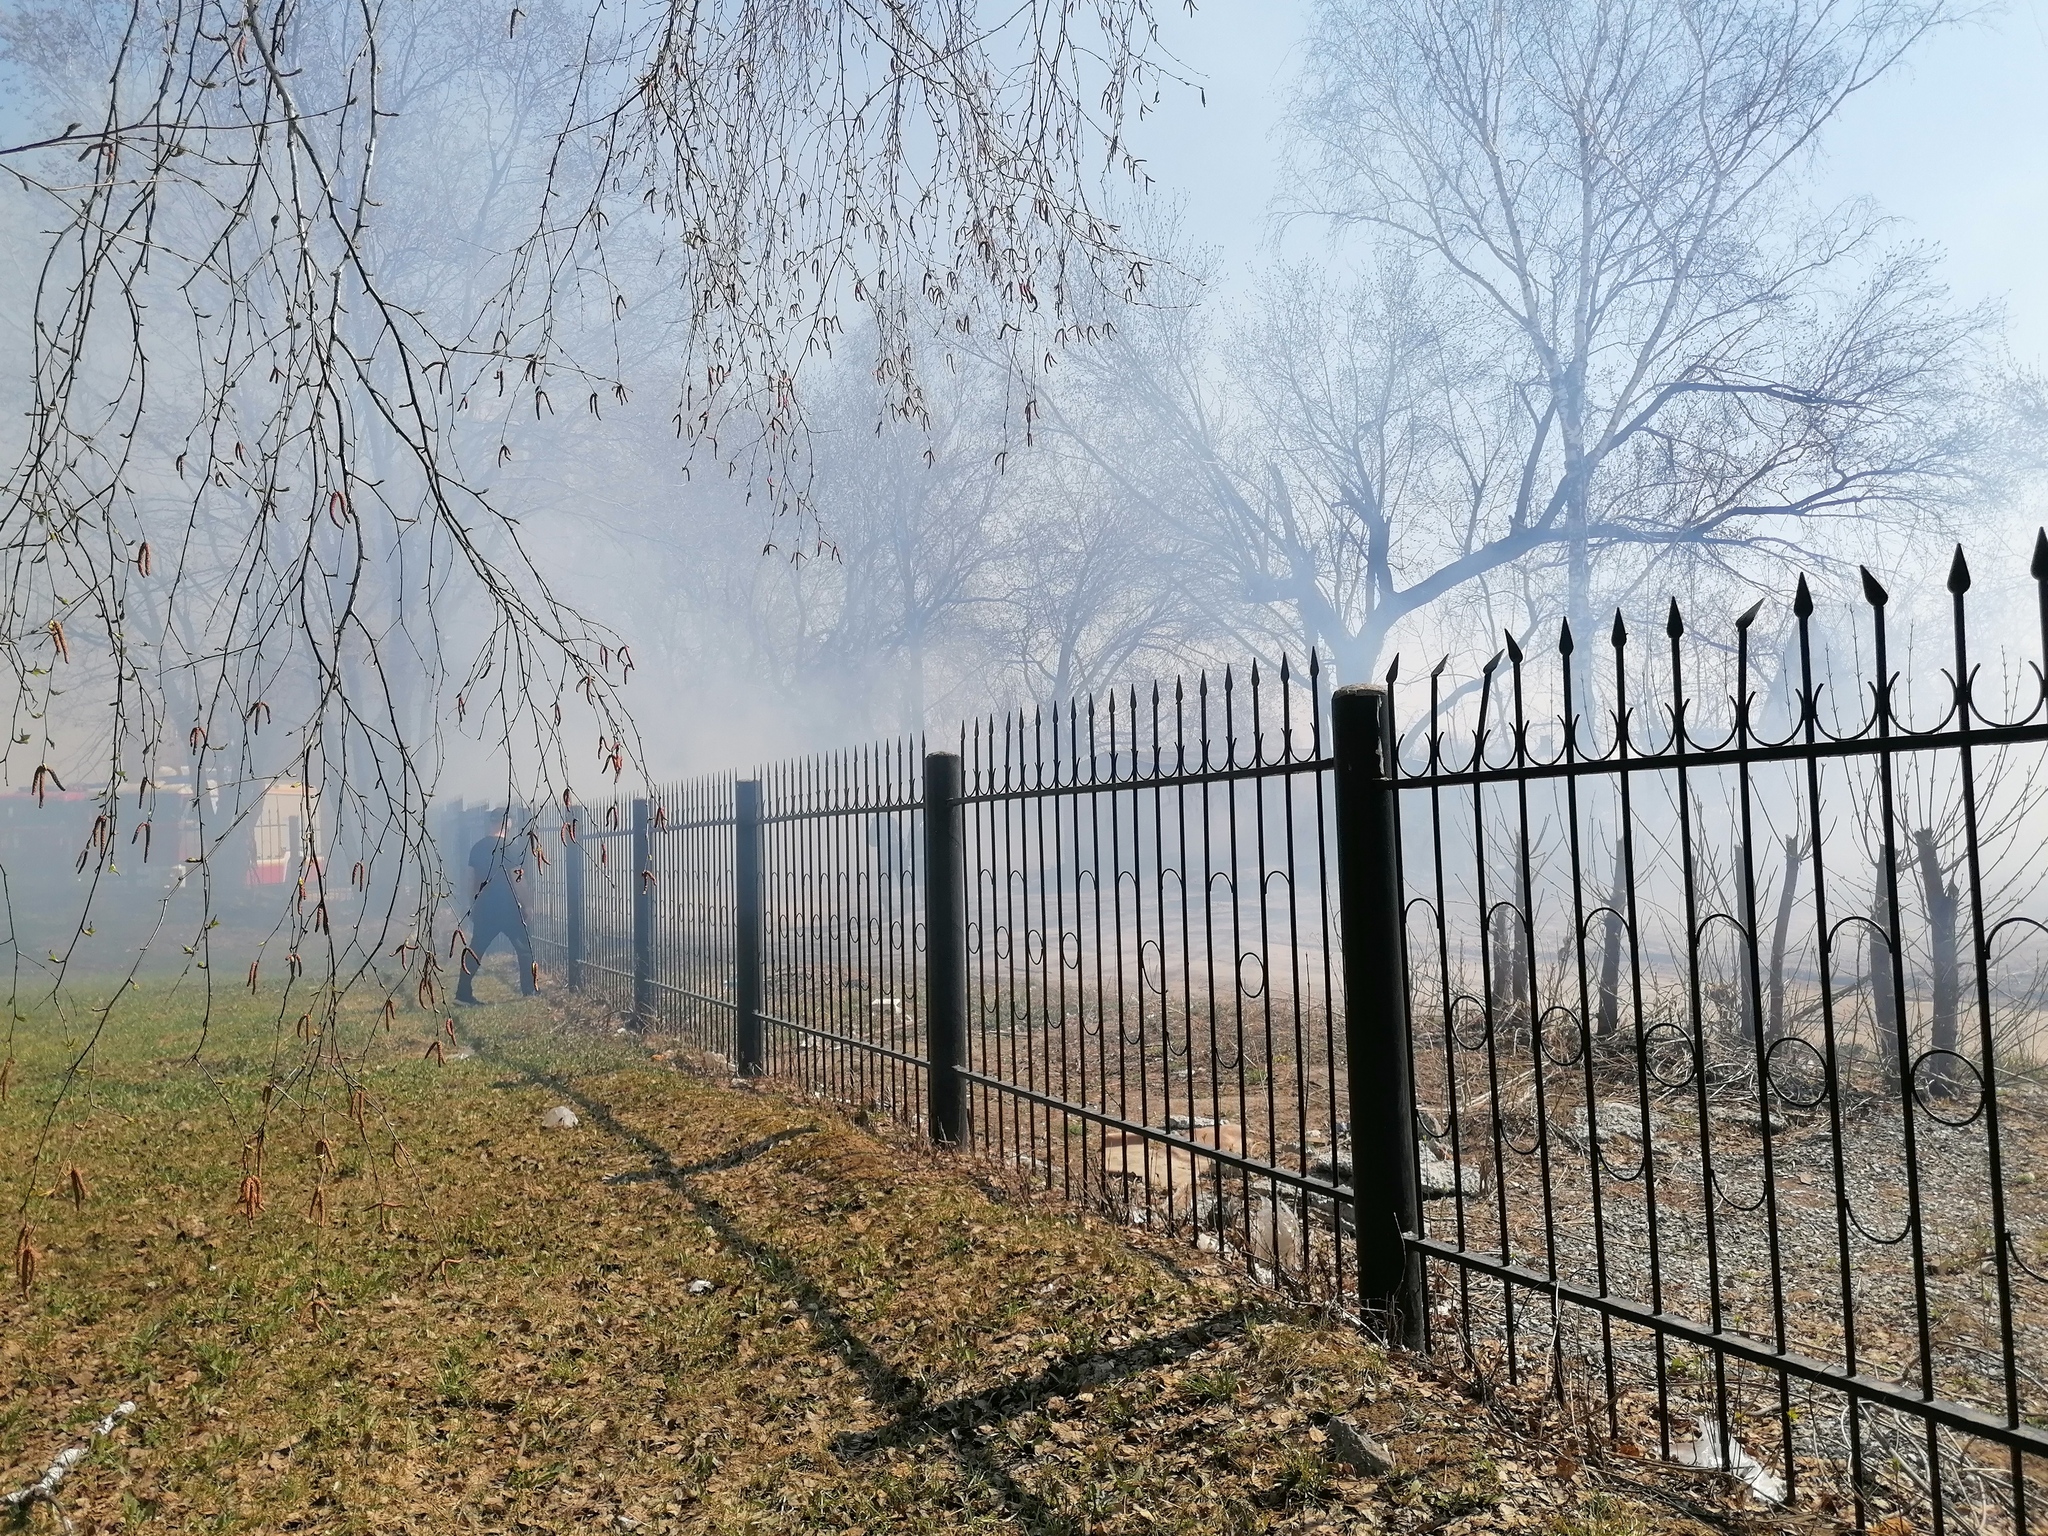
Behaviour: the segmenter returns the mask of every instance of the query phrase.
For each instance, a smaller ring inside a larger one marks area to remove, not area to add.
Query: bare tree
[[[1159,518],[1085,457],[1055,450],[1038,453],[1021,464],[1003,527],[1002,581],[1005,638],[1015,694],[1023,700],[1064,701],[1108,687],[1149,662],[1156,667],[1216,637],[1220,627],[1194,600],[1185,575],[1189,543],[1179,523]]]
[[[1215,338],[1198,322],[1128,324],[1103,376],[1177,444],[1206,494],[1157,497],[1160,511],[1198,529],[1214,562],[1337,656],[1340,675],[1369,676],[1401,627],[1517,628],[1560,587],[1575,628],[1586,635],[1595,607],[1674,561],[1754,575],[1773,554],[1826,555],[1830,528],[1917,528],[1951,515],[1982,487],[1987,432],[1970,407],[1992,313],[1950,307],[1928,250],[1885,247],[1877,214],[1861,205],[1815,212],[1804,204],[1803,160],[1837,110],[1946,17],[1943,7],[1896,0],[1691,0],[1665,7],[1606,0],[1325,0],[1318,10],[1294,122],[1299,146],[1295,209],[1355,237],[1349,280],[1286,267],[1271,274],[1237,329]]]
[[[1479,562],[1560,558],[1573,618],[1591,619],[1596,552],[1624,546],[1718,557],[1733,549],[1807,547],[1821,518],[1915,515],[1950,498],[1965,474],[1972,436],[1947,409],[1957,370],[1989,317],[1949,310],[1925,250],[1880,248],[1877,215],[1857,205],[1814,214],[1801,205],[1798,169],[1832,116],[1952,13],[1940,0],[1699,0],[1647,7],[1620,0],[1326,0],[1319,8],[1296,118],[1305,169],[1299,204],[1422,266],[1429,284],[1492,316],[1499,383],[1514,388],[1520,412],[1512,461]]]
[[[925,729],[931,704],[951,699],[961,713],[981,702],[957,697],[963,681],[989,668],[999,597],[995,589],[1007,488],[993,464],[1003,436],[1001,395],[988,378],[958,381],[950,399],[934,405],[922,428],[895,421],[876,429],[866,378],[846,370],[817,414],[818,439],[831,443],[812,490],[831,541],[824,558],[791,558],[754,574],[741,617],[755,632],[754,654],[823,720],[833,721],[838,742],[891,731],[914,735]]]

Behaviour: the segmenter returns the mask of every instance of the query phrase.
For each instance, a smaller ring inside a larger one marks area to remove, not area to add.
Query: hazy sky
[[[2000,298],[2008,305],[2013,351],[2027,363],[2048,364],[2048,8],[2048,0],[2014,0],[1983,22],[1953,29],[1923,45],[1910,63],[1851,104],[1828,139],[1819,171],[1821,196],[1831,200],[1867,195],[1900,220],[1899,235],[1936,243],[1947,252],[1949,279],[1959,299]],[[1186,197],[1185,226],[1194,239],[1223,248],[1227,267],[1239,271],[1259,253],[1279,160],[1278,126],[1310,5],[1303,0],[1203,0],[1192,18],[1177,5],[1161,7],[1163,40],[1206,83],[1208,104],[1202,108],[1188,92],[1174,92],[1139,140],[1161,185]]]

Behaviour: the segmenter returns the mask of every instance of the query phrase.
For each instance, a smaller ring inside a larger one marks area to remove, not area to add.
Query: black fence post
[[[761,1007],[762,892],[761,887],[762,846],[760,784],[758,780],[738,780],[735,785],[735,886],[736,914],[734,995],[735,999],[737,1071],[744,1076],[758,1075],[766,1068]]]
[[[585,873],[580,811],[572,811],[565,818],[564,825],[568,832],[564,854],[565,901],[564,938],[566,952],[565,985],[569,991],[580,990],[584,982],[585,946]]]
[[[1410,1052],[1408,1048],[1403,910],[1398,860],[1397,793],[1390,769],[1395,735],[1388,689],[1357,685],[1336,689],[1332,702],[1338,876],[1342,933],[1350,1142],[1360,1306],[1389,1314],[1392,1336],[1412,1348],[1421,1344],[1425,1296],[1421,1259],[1404,1240],[1421,1228]]]
[[[933,1140],[957,1145],[964,1137],[966,1114],[965,1082],[962,1076],[967,1016],[967,967],[961,758],[953,753],[927,753],[924,760],[925,874],[923,897],[926,952],[925,1036],[928,1076],[928,1133]]]
[[[634,799],[632,817],[632,930],[633,1014],[642,1027],[652,1019],[654,895],[648,800]]]

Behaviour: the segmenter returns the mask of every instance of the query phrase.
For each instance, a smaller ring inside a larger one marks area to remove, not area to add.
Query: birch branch
[[[136,1411],[137,1403],[125,1401],[95,1425],[90,1439],[85,1444],[67,1448],[59,1453],[38,1482],[4,1496],[0,1503],[16,1509],[28,1507],[39,1501],[50,1502],[54,1509],[56,1490],[99,1440],[111,1434],[118,1423]],[[68,1532],[72,1527],[59,1510],[59,1518]]]

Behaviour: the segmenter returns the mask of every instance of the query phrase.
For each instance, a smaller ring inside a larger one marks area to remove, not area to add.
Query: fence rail
[[[1541,659],[1512,636],[1479,673],[1329,690],[1316,660],[973,721],[945,751],[912,740],[683,784],[547,825],[562,852],[535,872],[536,944],[555,974],[752,1072],[771,1073],[977,1149],[1068,1195],[1238,1256],[1270,1281],[1361,1308],[1403,1338],[1602,1402],[1610,1435],[1743,1477],[1761,1499],[1814,1504],[1863,1526],[2021,1532],[2042,1526],[2048,1383],[2048,1081],[2038,1048],[2048,967],[2048,535],[2034,555],[2039,652],[1988,672],[1970,650],[1969,571],[1958,551],[1931,664],[1923,634],[1888,630],[1889,594],[1866,574],[1860,607],[1824,612],[1804,580],[1771,629],[1755,608],[1702,644],[1673,603],[1656,645],[1640,645],[1618,617],[1597,649],[1564,627]]]

